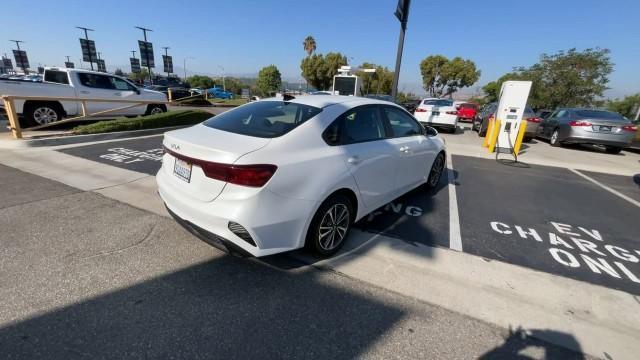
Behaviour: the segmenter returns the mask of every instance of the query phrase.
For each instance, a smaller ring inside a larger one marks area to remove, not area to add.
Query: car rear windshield
[[[442,106],[451,106],[453,105],[453,101],[449,100],[444,100],[439,99],[435,100],[424,100],[423,104],[425,105]]]
[[[319,108],[297,103],[281,101],[260,101],[239,107],[216,116],[204,122],[206,126],[217,129],[243,135],[265,138],[272,138],[282,136],[301,124],[315,116],[323,110]]]
[[[599,110],[576,110],[575,113],[579,118],[603,119],[610,120],[625,120],[623,116],[617,113],[609,111]]]

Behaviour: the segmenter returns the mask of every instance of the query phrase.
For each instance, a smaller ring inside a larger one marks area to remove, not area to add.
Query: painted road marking
[[[574,169],[569,169],[570,171],[599,186],[617,196],[625,200],[638,207],[640,207],[640,202],[637,201],[629,197],[610,187],[605,185],[598,181]]]
[[[460,223],[455,181],[456,181],[452,163],[452,156],[448,151],[447,156],[448,186],[449,192],[449,243],[450,250],[463,251],[460,230]]]

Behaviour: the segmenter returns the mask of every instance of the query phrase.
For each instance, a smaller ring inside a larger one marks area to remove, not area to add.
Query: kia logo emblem
[[[172,144],[170,145],[172,149],[178,151],[180,150],[180,146],[176,144]]]

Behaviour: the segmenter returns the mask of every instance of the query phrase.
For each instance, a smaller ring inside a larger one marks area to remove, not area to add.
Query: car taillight
[[[451,115],[456,115],[459,113],[456,111],[447,111],[446,114]]]
[[[262,187],[269,181],[277,169],[276,165],[267,164],[245,165],[240,165],[217,163],[189,157],[175,152],[165,147],[164,151],[177,158],[197,166],[200,166],[204,173],[207,177],[229,183],[251,187]]]
[[[583,121],[577,120],[579,121],[571,121],[570,120],[569,125],[573,127],[580,126],[591,126],[592,124],[592,123],[587,121]]]
[[[536,123],[540,123],[541,121],[541,119],[537,117],[532,117],[530,118],[526,118],[526,121],[529,122]]]
[[[422,108],[417,108],[416,107],[415,112],[427,112],[427,110]]]
[[[638,130],[638,127],[634,125],[625,125],[627,126],[623,126],[622,128],[624,131],[635,132]]]

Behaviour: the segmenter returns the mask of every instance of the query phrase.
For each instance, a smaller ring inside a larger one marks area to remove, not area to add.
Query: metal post
[[[638,105],[637,103],[638,108],[637,113],[636,113],[634,121],[638,121],[640,118],[640,102]]]
[[[404,39],[405,34],[406,22],[401,24],[401,26],[399,38],[398,45],[396,61],[394,76],[392,86],[392,93],[391,95],[393,100],[395,100],[397,95],[397,90],[401,65],[403,49]]]
[[[410,0],[399,0],[397,10],[396,8],[395,16],[399,19],[401,26],[399,38],[395,69],[393,81],[392,86],[392,99],[395,100],[397,96],[398,85],[403,51],[404,39],[408,17],[410,5]]]
[[[87,41],[89,40],[88,35],[88,31],[95,31],[92,29],[81,27],[75,27],[82,30],[84,30],[85,38]],[[91,56],[90,47],[88,50],[89,61],[91,69],[92,70],[94,70],[93,63],[92,54]]]
[[[225,73],[224,66],[223,68],[220,64],[218,67],[222,70],[223,89],[223,91],[227,92],[226,91],[225,78]]]

